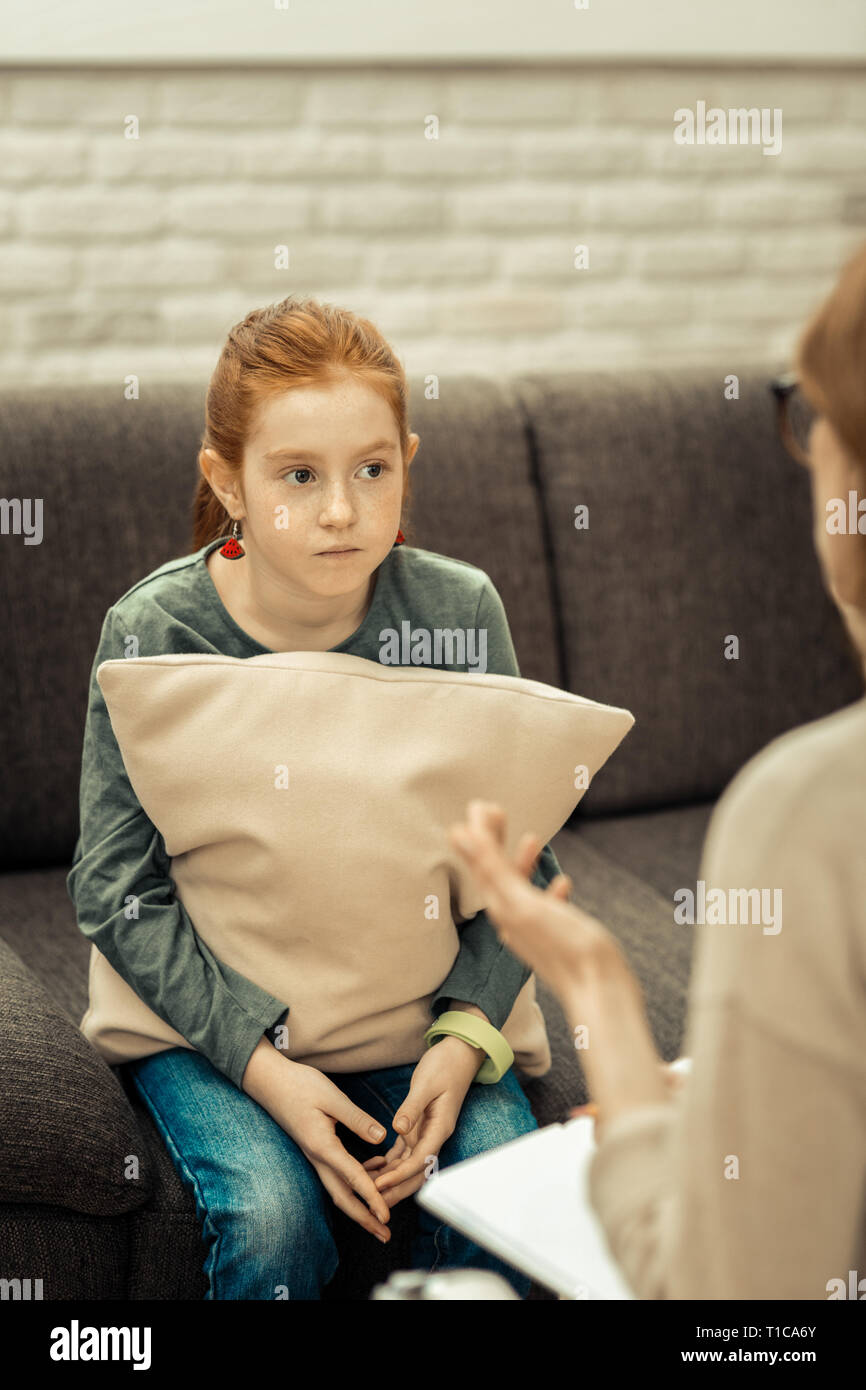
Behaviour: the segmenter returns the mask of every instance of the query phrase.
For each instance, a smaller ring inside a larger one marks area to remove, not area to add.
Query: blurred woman
[[[776,738],[739,771],[713,809],[698,877],[726,893],[781,890],[782,929],[766,934],[758,924],[704,925],[696,943],[683,1052],[693,1060],[689,1080],[674,1092],[655,1051],[639,986],[611,933],[595,918],[565,900],[561,879],[542,892],[526,879],[539,841],[524,836],[512,864],[504,856],[504,818],[499,807],[476,801],[451,836],[487,892],[486,910],[504,943],[555,990],[572,1028],[583,1025],[590,1043],[579,1055],[599,1115],[589,1191],[614,1255],[636,1296],[647,1299],[819,1299],[866,1297],[866,698]],[[815,546],[825,587],[839,608],[866,675],[866,245],[846,265],[837,285],[807,326],[798,345],[796,374],[773,384],[786,446],[811,472]]]

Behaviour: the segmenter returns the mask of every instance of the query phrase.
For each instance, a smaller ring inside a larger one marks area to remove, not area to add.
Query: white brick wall
[[[522,67],[365,69],[0,71],[0,380],[7,382],[121,380],[126,376],[207,379],[229,327],[252,308],[300,291],[349,306],[378,323],[412,373],[503,372],[579,366],[785,358],[807,313],[831,285],[841,262],[866,236],[866,86],[863,69]],[[783,149],[775,158],[752,146],[676,146],[673,112],[702,100],[709,106],[783,109]],[[589,245],[590,269],[573,268],[578,244]],[[289,246],[290,269],[274,269],[275,247]],[[139,140],[124,139],[124,122],[132,115],[141,123]],[[424,138],[431,115],[439,120],[439,139]]]

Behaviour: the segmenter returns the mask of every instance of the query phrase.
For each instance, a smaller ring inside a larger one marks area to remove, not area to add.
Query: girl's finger
[[[390,1209],[400,1201],[419,1190],[427,1179],[426,1173],[423,1173],[400,1183],[395,1187],[386,1188],[382,1194]]]
[[[398,1132],[396,1142],[388,1151],[386,1155],[389,1162],[408,1155],[414,1148],[418,1133],[418,1122],[404,1136]]]
[[[332,1170],[336,1178],[366,1203],[371,1214],[380,1221],[387,1216],[387,1209],[382,1202],[381,1195],[376,1185],[376,1180],[343,1146],[333,1133],[331,1141],[320,1155],[321,1165]]]
[[[402,1143],[398,1150],[398,1145],[393,1146],[385,1157],[385,1161],[379,1172],[391,1171],[400,1163],[410,1156],[413,1150],[409,1145]]]
[[[333,1168],[328,1161],[314,1163],[321,1181],[337,1207],[359,1225],[386,1244],[390,1239],[390,1228],[386,1221],[381,1220],[382,1212],[374,1213],[357,1195],[351,1183]],[[390,1208],[377,1193],[381,1200],[376,1205],[380,1207],[389,1218]]]
[[[405,1158],[394,1168],[385,1173],[378,1174],[374,1180],[379,1193],[392,1188],[400,1183],[425,1171],[430,1156],[437,1155],[443,1144],[453,1130],[445,1120],[431,1120],[411,1154]]]

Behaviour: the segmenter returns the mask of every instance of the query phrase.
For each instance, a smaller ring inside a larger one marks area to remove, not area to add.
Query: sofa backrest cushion
[[[627,742],[581,802],[579,813],[606,813],[715,798],[742,765],[776,735],[850,703],[863,693],[863,677],[840,616],[824,589],[813,545],[809,474],[779,444],[768,370],[751,367],[738,372],[738,398],[727,398],[725,377],[738,369],[727,367],[631,373],[529,374],[515,382],[533,428],[546,520],[552,543],[567,689],[632,710],[637,722]]]

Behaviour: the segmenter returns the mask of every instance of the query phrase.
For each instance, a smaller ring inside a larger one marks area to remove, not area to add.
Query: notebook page
[[[593,1120],[582,1116],[566,1123],[546,1126],[497,1148],[441,1170],[428,1179],[416,1195],[418,1202],[478,1243],[568,1299],[630,1299],[634,1297],[609,1252],[604,1232],[587,1198],[588,1165],[595,1148]]]

